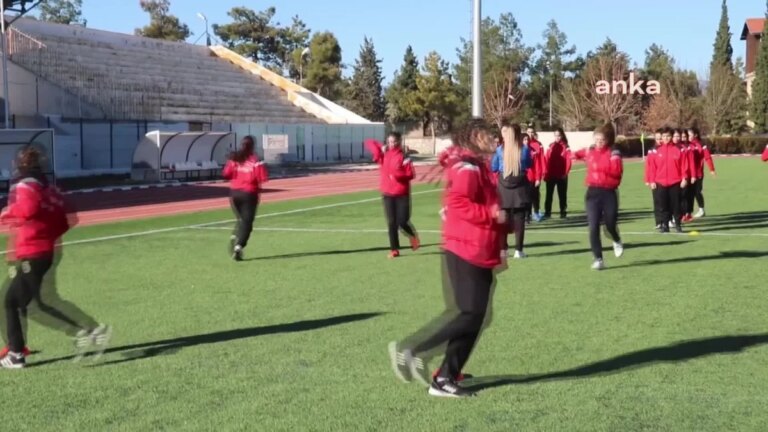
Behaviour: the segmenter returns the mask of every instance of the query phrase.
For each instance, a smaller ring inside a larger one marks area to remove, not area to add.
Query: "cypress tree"
[[[348,107],[358,114],[372,121],[380,121],[384,120],[385,114],[385,105],[383,97],[382,83],[383,79],[380,64],[381,60],[377,58],[377,56],[373,42],[366,37],[361,48],[359,57],[356,62],[347,97]]]
[[[721,16],[714,46],[714,50],[712,62],[710,67],[713,69],[719,65],[728,66],[730,70],[733,70],[732,56],[733,54],[733,48],[731,44],[731,36],[732,36],[728,22],[728,10],[726,0],[723,0],[721,8]]]

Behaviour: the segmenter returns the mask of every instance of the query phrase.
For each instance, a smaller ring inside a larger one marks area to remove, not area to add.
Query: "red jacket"
[[[644,172],[644,183],[649,184],[651,183],[651,172],[653,165],[654,167],[655,160],[653,160],[657,155],[657,151],[658,145],[653,148],[649,150],[646,156]]]
[[[445,160],[453,163],[449,166],[445,166],[447,179],[446,186],[443,197],[443,248],[476,266],[486,268],[493,268],[501,263],[500,256],[502,245],[502,236],[506,235],[507,224],[497,224],[495,213],[499,207],[497,188],[493,185],[492,175],[484,160],[464,150],[460,161],[453,158]]]
[[[569,175],[572,165],[572,161],[571,152],[567,144],[561,141],[557,141],[550,144],[546,151],[544,158],[545,162],[545,167],[544,180],[549,181],[561,179],[566,177]]]
[[[527,175],[529,182],[534,183],[537,181],[543,181],[546,168],[544,150],[540,143],[534,139],[529,140],[529,148],[532,161],[532,167],[528,170]]]
[[[650,183],[655,183],[661,186],[666,187],[681,183],[685,179],[690,178],[690,165],[686,153],[678,146],[670,142],[657,147],[656,152],[656,156],[651,162],[648,179]]]
[[[715,169],[712,156],[706,145],[702,145],[700,141],[696,140],[691,140],[689,149],[690,148],[692,155],[691,175],[697,179],[703,178],[704,174],[704,163],[706,162],[710,172],[714,173]]]
[[[768,145],[766,145],[766,147],[763,152],[761,157],[764,162],[768,161]]]
[[[262,184],[268,182],[268,173],[264,163],[259,161],[257,155],[251,155],[245,162],[239,163],[229,159],[223,170],[222,176],[226,179],[230,180],[230,189],[242,191],[253,194],[259,194]]]
[[[22,179],[11,188],[9,196],[8,206],[0,215],[0,221],[12,227],[8,243],[13,245],[13,254],[9,253],[7,257],[9,261],[28,259],[40,257],[52,254],[57,242],[63,234],[69,230],[70,224],[67,216],[68,208],[63,196],[54,186],[46,185],[37,179],[29,177]]]
[[[619,150],[611,150],[608,146],[601,149],[594,147],[589,147],[591,148],[578,150],[573,156],[577,159],[585,161],[587,172],[585,179],[585,184],[589,187],[593,187],[609,189],[617,189],[621,183],[623,175],[623,162]]]
[[[374,162],[378,163],[381,167],[380,172],[380,189],[383,195],[392,196],[403,196],[410,194],[410,182],[415,178],[415,172],[412,161],[403,152],[401,147],[390,148],[383,150],[381,142],[371,139],[365,140],[365,145],[372,154]]]

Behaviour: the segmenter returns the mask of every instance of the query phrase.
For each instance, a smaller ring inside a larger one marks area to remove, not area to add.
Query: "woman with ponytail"
[[[516,125],[503,125],[501,133],[504,146],[496,149],[492,164],[492,171],[497,174],[497,181],[501,207],[506,213],[511,231],[515,233],[515,248],[514,259],[520,259],[526,256],[523,251],[524,241],[525,222],[527,209],[531,202],[530,195],[530,188],[527,176],[527,171],[533,162],[528,147],[523,144],[523,136],[520,126]],[[508,257],[508,245],[505,237],[504,246],[502,252],[502,259]]]

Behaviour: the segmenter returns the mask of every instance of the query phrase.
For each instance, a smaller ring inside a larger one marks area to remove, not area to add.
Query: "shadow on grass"
[[[665,346],[650,348],[621,355],[604,360],[561,371],[532,375],[510,375],[477,377],[468,382],[467,388],[474,391],[478,391],[501,386],[583,378],[613,374],[650,366],[659,363],[677,363],[717,354],[735,354],[743,351],[748,348],[768,344],[768,333],[760,334],[732,335],[682,341]]]
[[[651,247],[662,247],[680,245],[691,243],[690,239],[685,241],[661,242],[629,243],[624,244],[624,249],[627,250],[637,249]],[[556,251],[544,253],[536,253],[534,257],[562,256],[563,255],[575,255],[591,253],[591,248],[581,248],[579,249],[575,249]],[[606,251],[612,250],[612,246],[605,246],[605,241],[603,250]]]
[[[313,320],[308,320],[272,325],[231,330],[210,333],[115,347],[106,350],[104,354],[121,353],[124,358],[101,363],[94,366],[111,365],[155,357],[156,356],[173,354],[185,348],[201,345],[207,345],[274,334],[302,332],[316,330],[338,325],[371,319],[384,314],[380,312],[345,315]],[[41,361],[30,364],[30,368],[63,361],[72,360],[75,356],[68,356]]]
[[[310,252],[300,252],[288,254],[270,256],[260,257],[246,258],[242,261],[255,261],[279,259],[284,259],[308,257],[318,256],[341,255],[370,252],[386,252],[390,251],[389,247],[374,247],[370,248],[345,250],[334,250]],[[440,244],[434,243],[429,244],[422,244],[420,248],[425,248],[433,246],[437,246]]]
[[[613,267],[606,268],[606,270],[612,270],[631,267],[638,267],[669,264],[677,264],[694,262],[718,260],[732,259],[759,258],[768,257],[768,251],[724,251],[716,254],[701,256],[692,256],[676,258],[640,261],[629,264]]]

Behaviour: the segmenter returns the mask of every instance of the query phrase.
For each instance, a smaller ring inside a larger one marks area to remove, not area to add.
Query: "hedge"
[[[710,150],[713,154],[761,154],[768,143],[768,136],[732,136],[730,137],[705,137],[703,143],[709,146]],[[618,137],[616,145],[625,157],[638,157],[642,155],[642,144],[639,137]],[[656,144],[654,138],[645,138],[645,148],[646,152]]]

